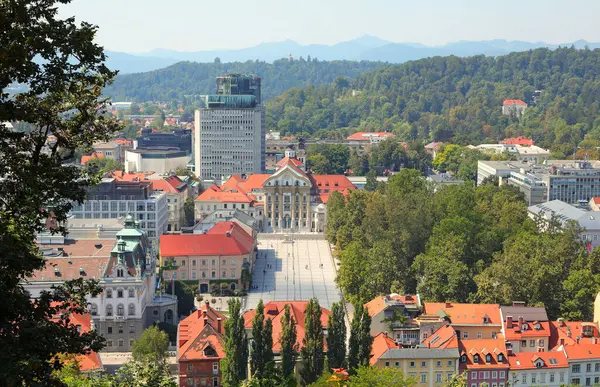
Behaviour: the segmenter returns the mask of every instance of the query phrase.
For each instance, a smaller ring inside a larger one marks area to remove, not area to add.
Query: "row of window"
[[[574,385],[579,385],[582,383],[581,382],[580,378],[572,378],[571,380],[571,384]],[[591,386],[592,384],[592,378],[590,377],[586,377],[585,381],[585,385],[587,386]],[[593,378],[594,382],[593,385],[596,385],[600,384],[600,377],[595,377]],[[561,376],[562,378],[562,373]]]
[[[478,364],[481,362],[481,358],[479,354],[475,354],[473,357],[473,363]],[[486,354],[485,357],[485,363],[491,363],[493,359],[493,358],[491,354]],[[504,361],[504,357],[501,353],[497,355],[497,359],[498,363],[502,363]],[[461,361],[462,363],[466,363],[467,359],[466,355],[462,355],[461,357]]]
[[[95,317],[98,313],[98,307],[97,305],[92,303],[90,306],[90,314]],[[117,309],[117,316],[124,316],[124,305],[122,304],[118,304]],[[130,316],[134,316],[135,314],[135,305],[131,303],[128,307],[128,315]],[[106,307],[106,316],[113,316],[113,305],[109,304]]]
[[[420,367],[425,369],[428,365],[427,366],[427,361],[421,361],[420,363]],[[410,361],[409,366],[410,364],[410,368],[415,368],[417,363],[416,361]],[[447,366],[449,367],[453,367],[454,363],[454,361],[452,360],[448,360],[447,362]],[[440,360],[436,361],[436,367],[442,367],[442,362],[443,361]],[[395,363],[395,367],[399,367],[399,363],[397,360]],[[389,366],[389,362],[385,362],[386,366]]]
[[[507,376],[506,375],[505,371],[479,371],[479,379],[489,379],[491,374],[491,379],[503,379]],[[473,371],[472,373],[471,371],[471,379],[477,379],[478,375],[477,371]]]
[[[537,374],[531,374],[530,376],[527,374],[522,374],[520,380],[513,376],[513,384],[520,384],[519,383],[526,385],[534,385],[537,383],[546,383],[546,373],[541,373],[539,379]],[[556,377],[555,373],[549,373],[549,383],[556,383]],[[564,373],[559,373],[559,383],[563,383],[565,378]]]
[[[118,325],[117,327],[117,331],[119,334],[123,334],[124,333],[124,329],[123,325]],[[135,333],[135,326],[134,324],[130,324],[129,327],[129,333]],[[113,328],[112,326],[108,326],[106,332],[108,334],[113,334]]]
[[[113,289],[109,288],[108,287],[105,291],[106,298],[113,298]],[[135,289],[133,288],[129,288],[127,289],[128,297],[130,298],[134,298],[135,296]],[[116,299],[117,298],[124,298],[124,289],[117,289]],[[118,277],[122,277],[124,276],[123,269],[118,269]],[[92,298],[96,298],[98,296],[92,296]]]
[[[233,279],[237,278],[236,269],[231,269],[229,275],[230,273],[229,277],[228,277],[227,272],[228,271],[223,270],[220,278],[232,278]],[[179,276],[181,280],[185,280],[188,279],[186,273],[187,272],[181,272]],[[200,274],[200,278],[204,279],[207,278],[207,272],[205,271],[201,271]],[[197,275],[196,271],[192,271],[190,280],[191,279],[197,279]],[[215,279],[217,278],[216,273],[216,271],[211,271],[211,277],[209,278]],[[172,277],[173,279],[177,279],[177,273],[173,273]]]
[[[492,383],[491,385],[485,382],[479,384],[479,387],[504,387],[505,385],[505,383],[504,382],[496,383]],[[473,383],[472,382],[471,387],[478,387],[478,385],[477,383]]]
[[[196,267],[197,260],[193,259],[192,261],[191,259],[191,265],[192,267]],[[221,263],[222,267],[227,265],[227,260],[222,258]],[[207,260],[200,260],[201,266],[206,266],[207,264]],[[211,261],[211,265],[215,266],[217,264],[217,260],[216,259],[212,259]],[[232,265],[236,265],[236,262],[237,263],[235,259],[231,259],[230,264]],[[181,262],[181,266],[184,267],[186,266],[186,260],[182,260]],[[171,263],[177,265],[176,261],[172,260]]]
[[[575,364],[573,365],[572,366],[572,372],[575,373],[580,373],[581,371],[581,364]],[[594,372],[600,372],[600,363],[595,363],[594,366]],[[593,364],[590,363],[586,364],[586,372],[592,372],[592,365]]]
[[[124,347],[124,339],[118,339],[117,344],[118,342],[118,347]],[[113,347],[113,340],[108,340],[106,341],[108,349]],[[129,344],[130,349],[133,345],[134,340],[130,338],[129,343]]]

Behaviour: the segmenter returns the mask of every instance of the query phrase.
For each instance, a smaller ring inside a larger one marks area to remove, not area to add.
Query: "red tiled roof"
[[[190,361],[208,359],[221,360],[225,355],[223,348],[224,341],[222,335],[224,331],[224,324],[227,317],[217,311],[205,302],[200,308],[180,322],[178,332],[178,361]],[[204,351],[211,346],[217,356],[211,356]]]
[[[412,295],[404,295],[393,294],[386,296],[379,296],[368,302],[364,304],[368,311],[370,316],[372,317],[376,315],[385,310],[387,306],[386,299],[398,300],[399,301],[406,305],[409,304],[416,304],[417,300],[416,296]]]
[[[280,341],[282,329],[281,321],[286,303],[290,305],[290,313],[296,322],[298,350],[302,347],[302,341],[305,335],[305,328],[304,323],[307,301],[273,301],[266,303],[264,308],[265,318],[272,318],[273,328],[273,352],[280,352]],[[244,325],[247,329],[252,327],[252,321],[256,313],[254,309],[243,314],[244,321]],[[322,307],[321,308],[322,313],[321,318],[321,325],[326,328],[330,311]]]
[[[155,172],[150,171],[146,172],[132,172],[126,173],[120,170],[109,172],[110,176],[120,181],[130,181],[128,182],[147,180],[147,175],[151,175]]]
[[[303,164],[301,161],[296,158],[283,157],[280,161],[277,162],[277,166],[280,167],[288,163],[290,163],[298,167],[302,166]]]
[[[254,240],[235,222],[220,222],[205,234],[182,234],[160,235],[160,251],[161,257],[192,256],[211,256],[220,255],[235,256],[249,254],[253,249]]]
[[[585,344],[594,344],[600,337],[600,335],[597,323],[591,322],[579,322],[557,321],[552,321],[550,326],[551,336],[550,334],[549,348],[554,350],[562,344],[567,345],[577,345],[577,338],[580,337],[580,343]],[[592,332],[591,336],[583,336],[583,326],[589,327],[590,331]]]
[[[497,304],[477,304],[455,303],[426,303],[424,305],[424,313],[430,315],[443,315],[448,317],[453,325],[469,325],[473,324],[478,325],[483,324],[483,318],[487,316],[488,320],[487,324],[502,324],[502,320],[500,314],[500,306]]]
[[[370,140],[371,137],[393,137],[393,133],[387,132],[357,132],[347,137],[346,140],[371,141]]]
[[[522,352],[516,353],[508,357],[511,371],[533,369],[537,369],[536,362],[541,359],[543,364],[542,369],[549,368],[568,368],[568,362],[564,352],[560,351],[556,352]]]
[[[430,143],[425,145],[424,148],[427,149],[435,150],[439,150],[443,144],[442,142],[432,142]]]
[[[114,139],[113,141],[121,145],[128,146],[132,146],[133,142],[132,140],[121,138],[116,138],[118,139]]]
[[[447,349],[458,348],[459,342],[455,329],[449,324],[441,327],[423,342],[427,347],[434,348]]]
[[[466,363],[461,363],[461,368],[476,369],[494,368],[495,369],[508,368],[509,364],[508,365],[507,355],[504,337],[500,334],[498,334],[496,339],[482,339],[460,340],[459,343],[459,349],[461,356],[463,355],[467,357]],[[488,353],[491,354],[491,362],[487,363],[485,358]],[[503,355],[503,361],[499,363],[498,358],[499,353]],[[479,362],[475,364],[474,359],[475,355],[479,355]]]
[[[600,345],[594,344],[579,344],[565,346],[564,349],[569,360],[581,360],[585,359],[587,360],[596,359],[600,359]]]
[[[98,159],[104,158],[104,154],[100,152],[92,152],[91,155],[86,155],[82,156],[81,161],[81,165],[83,165],[87,163],[89,161],[95,158]]]
[[[519,326],[519,323],[517,319],[513,319],[512,327],[505,325],[505,331],[506,339],[512,341],[520,340],[531,337],[550,337],[551,333],[550,328],[550,322],[538,322],[540,328],[536,330],[534,322],[524,322],[521,324],[527,327],[524,331],[523,326]]]
[[[98,353],[93,351],[88,354],[84,355],[77,355],[76,358],[79,363],[80,369],[83,372],[95,371],[103,369],[102,363]],[[89,313],[81,314],[72,313],[70,316],[70,323],[76,326],[81,326],[81,333],[85,333],[91,331],[91,324],[92,320]],[[58,321],[58,318],[51,319],[56,322]]]
[[[341,193],[345,196],[352,190],[356,189],[347,177],[343,175],[319,175],[311,174],[309,177],[313,185],[313,188],[320,197],[321,201],[326,204],[331,193],[337,191]]]
[[[370,365],[372,366],[378,361],[381,356],[391,348],[401,348],[401,346],[396,344],[395,342],[384,333],[379,333],[373,340],[371,352],[371,356],[369,360]]]
[[[533,139],[529,139],[523,136],[519,136],[515,138],[507,138],[502,141],[500,141],[500,144],[518,145],[527,146],[533,146],[535,142]]]
[[[504,100],[503,104],[506,105],[518,105],[527,106],[527,105],[524,101],[520,100],[516,99],[518,100]]]
[[[253,189],[262,189],[263,187],[264,182],[267,178],[271,176],[270,174],[253,174],[249,176],[248,176],[246,180],[240,184],[242,189],[249,193],[250,191],[251,193]]]
[[[66,281],[83,277],[86,279],[101,279],[111,258],[110,257],[78,258],[71,259],[64,257],[59,258],[54,258],[46,259],[46,264],[44,268],[36,271],[27,280],[32,282],[39,281]],[[55,269],[59,269],[57,273]],[[83,269],[83,274],[80,270]]]
[[[593,197],[592,199],[594,203],[600,205],[600,197]]]
[[[252,199],[244,193],[239,191],[238,192],[226,191],[218,191],[207,189],[194,200],[199,201],[212,201],[240,203],[251,203]]]

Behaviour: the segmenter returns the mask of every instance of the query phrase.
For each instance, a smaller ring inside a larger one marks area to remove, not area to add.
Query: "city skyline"
[[[490,3],[471,0],[460,0],[450,4],[441,0],[433,0],[417,4],[404,1],[374,0],[367,5],[361,0],[319,2],[311,0],[302,3],[282,2],[271,0],[244,2],[232,0],[225,11],[221,3],[198,3],[187,0],[180,0],[175,3],[171,13],[166,14],[157,0],[121,2],[106,0],[101,8],[90,0],[77,0],[59,9],[59,17],[75,16],[76,20],[99,25],[97,41],[110,50],[137,53],[161,48],[182,51],[229,50],[251,47],[261,43],[292,40],[302,44],[334,44],[354,39],[363,35],[370,35],[396,43],[417,43],[433,46],[464,40],[474,41],[499,39],[516,40],[554,44],[568,43],[582,39],[592,42],[600,40],[600,30],[595,27],[594,16],[600,9],[600,2],[582,1],[577,4],[589,10],[583,14],[579,8],[556,0],[519,2],[514,0],[503,1],[501,8]]]

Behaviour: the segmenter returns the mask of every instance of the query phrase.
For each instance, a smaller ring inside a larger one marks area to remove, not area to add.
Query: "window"
[[[477,372],[472,372],[471,377],[473,379],[477,379]]]
[[[468,339],[469,335],[468,332],[463,332],[463,339]]]
[[[426,367],[426,361],[422,361],[421,363],[421,367]]]
[[[536,374],[532,374],[531,377],[531,383],[534,384],[537,382],[536,378]]]
[[[389,367],[390,364],[389,361],[386,361],[385,364],[386,367]]]
[[[192,266],[196,266],[196,260],[192,260]]]
[[[545,342],[544,339],[539,339],[538,341],[538,345],[539,347],[543,347],[545,346]]]
[[[185,260],[182,260],[181,262],[181,266],[185,266]]]
[[[523,384],[527,384],[527,376],[528,375],[524,374],[522,376],[522,382]]]
[[[231,260],[231,265],[235,265],[236,264],[236,260],[234,259]]]
[[[123,291],[122,289],[118,289],[117,292],[117,298],[123,298]]]
[[[113,345],[113,344],[112,340],[107,340],[107,347],[112,347]]]
[[[112,334],[113,332],[113,328],[111,327],[107,327],[107,332],[108,334]]]
[[[503,354],[498,354],[498,362],[503,362],[504,358],[503,359]]]
[[[113,314],[113,307],[110,303],[108,306],[107,304],[106,311],[106,315],[108,316],[112,316]]]
[[[442,381],[442,375],[441,373],[437,373],[436,376],[436,383],[441,383]]]
[[[492,359],[492,358],[491,354],[487,354],[486,357],[486,363],[491,363]]]
[[[120,316],[124,316],[124,308],[123,304],[119,304],[117,308],[117,315]]]
[[[522,340],[521,343],[521,347],[527,347],[527,342],[526,340]]]
[[[447,365],[449,366],[447,367],[452,367],[453,365],[453,360],[448,360]]]
[[[594,384],[596,384],[596,385],[600,383],[600,377],[596,376],[595,378],[594,376]]]
[[[399,362],[396,361],[395,363],[395,367],[399,367]]]
[[[411,368],[415,367],[415,362],[413,361],[410,362],[410,366]]]
[[[582,367],[578,364],[574,364],[573,366],[572,364],[572,372],[575,373],[580,373],[581,369],[579,368]]]
[[[224,278],[228,278],[227,277],[226,271],[222,271],[222,276],[220,277]]]
[[[129,347],[131,348],[133,346],[134,340],[133,339],[129,339]]]
[[[549,377],[549,379],[550,383],[554,383],[555,381],[555,374],[553,373],[551,373]]]
[[[480,339],[482,338],[482,332],[478,331],[477,334],[477,338]]]
[[[600,370],[600,363],[595,363],[595,372],[599,372]]]
[[[96,304],[91,304],[90,309],[90,313],[92,316],[96,316],[97,314],[97,312],[98,308]]]
[[[129,327],[129,333],[135,333],[135,326],[134,324],[130,324]]]
[[[213,387],[218,387],[218,379],[217,377],[213,377]]]
[[[579,385],[580,383],[580,379],[578,378],[572,378],[571,383],[571,384],[575,385]]]
[[[497,371],[493,371],[492,373],[492,377],[493,379],[497,379]]]
[[[531,339],[529,343],[530,347],[535,347],[535,339]]]
[[[118,345],[119,347],[123,347],[124,345],[124,339],[119,339],[118,341]]]
[[[442,366],[442,362],[441,361],[437,361],[436,364],[437,367],[441,367]]]
[[[473,357],[473,361],[476,365],[477,364],[479,363],[479,355],[477,354],[476,353]]]
[[[216,273],[217,272],[213,271],[211,273],[211,278],[216,278]]]
[[[212,366],[213,372],[217,372],[218,370],[218,362],[213,362],[213,368]]]
[[[467,359],[466,355],[462,355],[460,360],[462,363],[466,363]]]
[[[112,298],[112,291],[111,289],[107,289],[106,292],[106,297],[108,298]]]
[[[586,364],[586,372],[591,372],[591,363],[587,363],[589,364]]]
[[[129,288],[128,290],[128,294],[129,298],[133,298],[134,296],[134,290],[133,288]]]
[[[560,373],[559,380],[560,383],[563,383],[564,381],[564,373]]]
[[[479,379],[484,379],[484,373],[485,372],[481,371],[479,373]]]
[[[591,384],[591,379],[592,378],[588,377],[586,379],[586,386],[590,386]]]
[[[489,371],[485,371],[484,373],[484,377],[485,379],[489,379],[490,375],[490,372]]]
[[[135,315],[135,305],[133,304],[129,304],[128,309],[128,315],[132,316]]]
[[[421,383],[426,383],[427,381],[427,374],[422,373],[420,376]]]

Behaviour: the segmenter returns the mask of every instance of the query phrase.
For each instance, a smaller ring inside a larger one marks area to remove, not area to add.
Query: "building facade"
[[[263,173],[265,166],[265,136],[266,130],[265,109],[260,100],[260,79],[253,86],[249,85],[240,88],[232,77],[220,77],[217,84],[218,90],[223,94],[202,96],[203,107],[195,111],[194,158],[196,176],[204,179],[219,178],[236,174],[242,174]]]
[[[502,113],[504,115],[514,115],[518,117],[522,116],[527,108],[527,104],[524,101],[516,99],[518,100],[506,100],[503,102]]]
[[[192,153],[192,135],[191,130],[183,129],[176,129],[169,133],[153,133],[152,129],[148,128],[141,129],[141,134],[137,139],[137,148],[146,149],[154,148],[158,147],[163,148],[175,148],[185,152],[187,156]]]
[[[156,147],[147,149],[139,148],[125,151],[125,158],[124,162],[125,172],[137,172],[152,171],[158,174],[163,174],[173,172],[178,169],[186,169],[188,163],[190,159],[189,155],[184,151],[174,148],[165,147],[161,148]]]
[[[421,343],[420,325],[414,320],[420,312],[421,306],[419,295],[405,295],[391,294],[386,296],[379,296],[364,305],[371,317],[371,335],[375,336],[383,331],[396,342],[406,346],[415,346]]]

